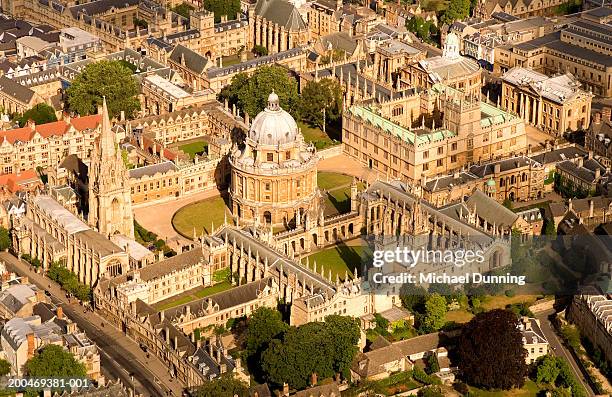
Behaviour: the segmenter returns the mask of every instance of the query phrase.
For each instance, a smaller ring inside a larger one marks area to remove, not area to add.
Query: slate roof
[[[34,91],[4,76],[0,76],[0,91],[14,98],[20,102],[27,104],[31,101],[35,94]]]
[[[111,8],[119,9],[140,4],[139,3],[139,0],[97,0],[92,2],[76,5],[68,8],[73,17],[76,18],[80,12],[90,16],[93,16],[105,13],[111,10]]]
[[[588,157],[588,152],[582,148],[574,145],[543,152],[530,156],[531,159],[541,164],[555,164],[559,162],[580,157]]]
[[[192,266],[197,263],[205,260],[204,256],[200,247],[194,249],[171,257],[162,261],[156,262],[139,270],[141,280],[145,281],[149,281],[174,271],[178,271]]]
[[[191,71],[197,74],[202,74],[206,68],[209,59],[182,45],[178,44],[170,54],[170,59],[174,62],[180,65],[182,64],[182,60],[184,59],[185,67]]]
[[[483,192],[479,190],[475,190],[466,202],[467,207],[472,210],[476,209],[477,216],[485,220],[490,224],[494,224],[498,226],[511,227],[517,219],[518,215],[488,196]]]
[[[178,167],[171,161],[166,161],[166,162],[154,164],[146,166],[136,168],[129,170],[129,174],[130,178],[137,179],[141,178],[145,176],[152,176],[158,173],[166,174],[165,173],[178,170]]]
[[[255,14],[261,16],[267,20],[284,27],[290,31],[300,31],[306,29],[306,25],[299,12],[293,4],[286,0],[259,0],[256,5],[255,10]]]
[[[462,171],[456,174],[439,176],[426,182],[424,188],[426,191],[435,192],[450,188],[454,186],[466,184],[480,179],[481,178],[477,176],[470,172]]]
[[[597,160],[591,159],[589,160],[585,160],[582,167],[569,160],[561,162],[557,164],[557,168],[574,176],[588,183],[592,183],[597,182],[598,178],[596,178],[595,171],[598,167],[600,171],[600,177],[606,173],[606,168],[601,165]]]
[[[500,164],[500,171],[503,172],[515,169],[520,167],[529,166],[530,164],[535,166],[538,165],[535,161],[525,156],[520,156],[522,157],[518,157],[492,162],[486,164],[470,166],[469,172],[481,178],[494,174],[495,170],[495,165]]]

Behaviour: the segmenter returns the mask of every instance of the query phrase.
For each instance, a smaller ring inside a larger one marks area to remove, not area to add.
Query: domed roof
[[[294,142],[298,134],[298,127],[293,117],[279,106],[279,96],[273,91],[268,98],[268,105],[265,110],[259,113],[253,120],[249,133],[249,138],[259,144],[266,145],[282,145]]]
[[[490,186],[494,187],[496,185],[495,181],[491,178],[487,181],[487,185]]]

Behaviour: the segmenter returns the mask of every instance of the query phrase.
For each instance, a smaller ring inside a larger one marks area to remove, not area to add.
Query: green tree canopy
[[[444,326],[447,309],[447,303],[445,298],[437,293],[434,293],[428,297],[425,303],[425,313],[420,317],[419,324],[419,331],[423,333],[429,333],[437,331]]]
[[[57,118],[55,114],[55,110],[50,106],[45,103],[39,103],[24,113],[18,120],[20,127],[24,127],[29,120],[34,121],[37,125],[57,121]]]
[[[96,114],[98,107],[102,105],[103,95],[106,99],[110,117],[117,117],[123,109],[127,118],[131,117],[136,110],[140,109],[140,104],[137,96],[139,92],[138,83],[130,70],[117,61],[102,60],[87,65],[76,77],[67,90],[67,95],[69,108],[81,115]]]
[[[37,354],[26,362],[24,367],[25,371],[28,376],[42,377],[46,376],[61,377],[86,377],[86,369],[83,363],[78,362],[72,354],[60,346],[51,344],[46,346]]]
[[[267,106],[268,96],[273,90],[278,95],[281,107],[295,116],[297,116],[298,95],[297,86],[297,82],[294,78],[290,76],[285,68],[278,66],[262,66],[256,70],[254,74],[250,77],[243,73],[240,73],[233,77],[231,84],[222,89],[220,96],[221,101],[227,99],[230,104],[234,104],[244,112],[248,113],[253,118]]]
[[[249,397],[249,392],[248,385],[240,380],[235,378],[230,374],[225,374],[209,382],[206,382],[197,390],[196,397],[232,397],[236,396],[241,397]]]
[[[413,313],[424,313],[424,305],[426,300],[428,296],[428,292],[424,288],[411,283],[407,283],[402,285],[400,289],[400,297],[402,304],[405,308]]]
[[[191,5],[185,2],[179,4],[172,8],[172,12],[173,11],[178,14],[185,18],[189,19],[190,17],[190,11],[194,9],[195,8]]]
[[[262,353],[267,349],[270,343],[276,338],[280,338],[289,329],[289,325],[282,321],[281,315],[278,311],[265,307],[260,307],[247,319],[245,354],[250,371],[259,379],[263,378],[260,361]]]
[[[227,15],[228,20],[232,20],[237,19],[238,15],[240,12],[240,0],[204,0],[203,4],[203,8],[214,13],[215,18],[215,22],[220,22],[223,15]]]
[[[312,374],[316,373],[319,379],[331,377],[338,373],[348,374],[349,368],[358,350],[356,346],[359,339],[359,325],[356,319],[339,316],[328,316],[325,323],[317,322],[308,323],[296,328],[292,327],[284,334],[282,339],[273,340],[262,356],[261,365],[266,381],[276,386],[280,386],[287,382],[292,388],[303,389],[310,384]]]
[[[341,117],[343,104],[342,93],[342,88],[336,80],[330,79],[323,79],[319,81],[310,81],[305,84],[300,99],[300,114],[305,122],[313,126],[323,128],[324,122],[327,124],[338,121]],[[323,112],[325,109],[325,121]]]
[[[12,244],[9,232],[6,228],[2,227],[0,227],[0,250],[5,250],[11,247]]]
[[[465,18],[469,16],[471,0],[450,0],[448,7],[444,13],[441,19],[442,22],[450,25],[456,20]]]
[[[526,352],[522,343],[522,335],[518,327],[518,318],[513,313],[506,310],[497,309],[487,312],[479,313],[463,327],[461,335],[457,344],[457,353],[463,376],[468,384],[488,389],[502,389],[507,390],[515,387],[522,388],[527,372],[527,366],[525,362]]]
[[[0,359],[0,376],[4,376],[9,374],[11,369],[11,366],[9,362],[3,359]]]

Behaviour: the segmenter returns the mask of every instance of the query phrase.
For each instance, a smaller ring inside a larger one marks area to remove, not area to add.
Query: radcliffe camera
[[[583,0],[518,1],[473,0],[0,0],[0,396],[23,397],[365,397],[370,396],[463,397],[579,397],[612,395],[612,3]]]

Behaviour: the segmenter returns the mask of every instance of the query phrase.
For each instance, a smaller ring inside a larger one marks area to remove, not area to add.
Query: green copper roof
[[[362,119],[367,121],[378,128],[387,132],[392,135],[400,138],[404,141],[416,145],[438,141],[455,136],[455,134],[448,130],[438,130],[428,133],[416,134],[416,133],[389,120],[376,113],[370,108],[366,106],[352,106],[348,111],[352,114],[357,116]]]

